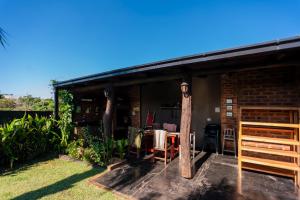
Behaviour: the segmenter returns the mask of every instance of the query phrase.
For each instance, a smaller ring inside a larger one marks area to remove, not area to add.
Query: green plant
[[[93,157],[95,158],[94,163],[96,163],[100,165],[100,166],[104,166],[108,165],[112,158],[113,153],[114,149],[114,141],[112,138],[104,139],[102,138],[104,137],[94,136],[92,135],[88,126],[83,129],[83,136],[87,144],[85,145],[89,147],[87,148],[93,149],[91,150],[97,154],[98,155]]]
[[[83,146],[84,140],[82,139],[78,139],[80,140],[75,140],[69,143],[67,146],[66,150],[67,154],[73,158],[78,159],[82,159],[84,151]]]
[[[124,159],[125,156],[127,151],[128,141],[127,139],[123,139],[119,140],[116,140],[115,143],[115,148],[120,159]]]
[[[57,134],[54,130],[55,130],[55,121],[51,118],[27,115],[25,114],[21,119],[15,119],[9,123],[3,125],[0,129],[0,162],[3,164],[8,162],[11,168],[16,160],[21,161],[19,162],[29,160],[41,154],[49,151],[55,149],[53,148],[60,140],[55,139]]]
[[[99,164],[100,162],[100,157],[98,153],[96,152],[94,148],[89,147],[84,149],[83,160],[87,161],[87,162],[95,164]]]

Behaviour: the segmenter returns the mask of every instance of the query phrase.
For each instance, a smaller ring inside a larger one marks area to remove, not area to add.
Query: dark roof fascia
[[[211,61],[229,58],[254,54],[264,53],[295,48],[300,48],[300,36],[296,36],[294,37],[261,43],[234,48],[230,48],[222,50],[216,51],[206,52],[208,53],[197,54],[170,59],[139,65],[123,68],[81,77],[64,81],[57,82],[53,86],[58,88],[80,83],[97,80],[123,75],[152,70],[182,65]]]

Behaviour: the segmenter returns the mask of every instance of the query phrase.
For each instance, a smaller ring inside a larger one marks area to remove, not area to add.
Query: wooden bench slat
[[[297,141],[293,139],[276,138],[267,137],[255,136],[246,135],[242,135],[241,138],[243,140],[258,142],[271,143],[277,144],[290,145],[298,145],[300,144],[299,141]]]
[[[263,148],[259,147],[243,146],[242,145],[242,150],[247,151],[262,153],[270,154],[275,155],[283,156],[294,157],[296,158],[300,156],[297,152],[293,151],[289,151],[274,149]]]
[[[271,167],[279,168],[284,169],[296,171],[300,169],[299,168],[296,163],[291,163],[279,161],[272,160],[259,158],[244,156],[242,156],[241,159],[242,162],[250,163],[259,165],[263,165]]]

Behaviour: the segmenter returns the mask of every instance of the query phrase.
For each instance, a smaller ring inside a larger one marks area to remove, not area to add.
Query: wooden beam
[[[124,81],[116,81],[113,83],[112,84],[113,87],[128,86],[133,85],[144,84],[153,82],[166,81],[180,79],[182,78],[182,75],[169,75],[167,76],[160,76],[156,77],[139,79]],[[91,85],[83,86],[74,86],[74,88],[71,88],[72,91],[77,93],[80,92],[85,92],[102,89],[106,87],[108,85],[104,83],[95,84],[97,83],[92,84],[91,82]]]
[[[180,133],[181,157],[180,162],[181,176],[185,178],[192,178],[191,158],[190,155],[190,135],[191,117],[192,113],[191,112],[192,98],[190,93],[191,91],[189,87],[190,86],[188,83],[184,82],[181,84],[182,98],[182,107],[181,120]]]
[[[110,85],[109,87],[108,85],[104,91],[104,94],[107,99],[105,113],[104,111],[103,118],[103,125],[104,137],[109,138],[113,137],[112,136],[112,116],[113,112],[114,96],[114,88]]]

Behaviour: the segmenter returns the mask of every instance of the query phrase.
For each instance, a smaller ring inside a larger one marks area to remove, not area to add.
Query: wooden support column
[[[114,95],[114,91],[112,86],[109,86],[105,88],[104,93],[105,97],[107,98],[106,107],[105,111],[103,115],[103,125],[104,137],[109,138],[113,137],[112,136],[112,119],[113,111]]]
[[[59,114],[59,105],[58,94],[58,90],[55,86],[54,88],[54,116],[55,120],[58,120],[59,116],[58,112]]]
[[[181,176],[185,178],[192,178],[192,169],[191,165],[190,148],[190,136],[191,116],[191,105],[192,107],[191,100],[191,93],[190,86],[187,82],[183,82],[181,85],[182,97],[182,109],[181,116],[180,137],[180,143],[181,157],[180,162]]]

